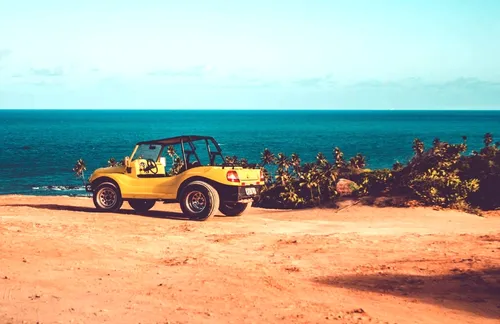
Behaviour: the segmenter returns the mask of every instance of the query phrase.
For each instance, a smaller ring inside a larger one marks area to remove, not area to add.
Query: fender
[[[180,184],[177,192],[176,199],[178,201],[182,192],[186,186],[190,183],[194,181],[202,181],[207,183],[214,187],[220,195],[220,187],[225,185],[210,179],[204,177],[198,176],[193,176],[186,179]]]
[[[211,185],[217,192],[220,198],[221,202],[227,201],[228,202],[236,202],[244,199],[249,201],[254,199],[250,199],[245,192],[245,188],[255,188],[255,193],[260,194],[261,186],[252,185],[244,186],[246,187],[225,184],[206,178],[198,176],[193,176],[183,181],[179,187],[177,192],[176,199],[179,202],[182,192],[187,185],[193,181],[202,181],[207,183]]]
[[[92,190],[93,190],[100,184],[104,182],[109,182],[113,183],[120,191],[120,187],[117,181],[114,179],[108,176],[103,176],[95,179],[90,183]]]

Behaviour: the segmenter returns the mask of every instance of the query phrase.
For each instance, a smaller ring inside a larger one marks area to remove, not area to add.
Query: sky
[[[500,1],[496,0],[255,0],[119,0],[0,0],[0,108],[155,108],[286,109],[500,109]]]

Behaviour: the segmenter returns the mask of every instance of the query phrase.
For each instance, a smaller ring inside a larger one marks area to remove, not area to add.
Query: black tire
[[[221,202],[219,209],[224,215],[229,216],[238,216],[242,215],[245,210],[247,209],[250,204],[248,203],[242,203],[238,202],[234,203],[225,202]]]
[[[132,199],[128,200],[129,205],[136,211],[139,212],[146,212],[148,211],[154,206],[156,202],[155,200],[137,199]]]
[[[94,204],[98,211],[111,212],[115,212],[119,210],[123,204],[123,200],[119,188],[114,184],[110,182],[103,182],[96,187],[93,193],[93,200]]]
[[[204,221],[214,216],[219,207],[219,196],[217,191],[209,184],[201,181],[193,181],[184,188],[180,196],[180,207],[185,215],[194,220]]]

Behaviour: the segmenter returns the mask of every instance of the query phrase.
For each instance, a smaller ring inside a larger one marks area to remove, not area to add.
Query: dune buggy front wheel
[[[94,204],[98,211],[102,211],[115,212],[119,210],[122,206],[123,202],[120,191],[113,183],[109,182],[105,182],[98,185],[94,191],[93,196],[93,200]]]

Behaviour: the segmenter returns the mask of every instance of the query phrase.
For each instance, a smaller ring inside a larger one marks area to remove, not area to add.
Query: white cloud
[[[12,51],[8,49],[0,49],[0,60],[1,60],[9,56],[10,54],[11,56]]]
[[[210,98],[211,105],[236,105],[235,101],[245,98],[256,105],[260,105],[264,108],[272,108],[278,106],[285,108],[413,108],[451,108],[455,107],[476,108],[500,108],[500,82],[495,80],[484,80],[477,78],[460,78],[439,82],[432,82],[418,77],[392,80],[375,79],[348,83],[336,78],[337,74],[329,73],[296,77],[273,77],[252,69],[228,69],[211,61],[194,64],[176,65],[172,61],[162,67],[146,62],[136,62],[132,68],[124,68],[125,60],[119,61],[114,65],[81,63],[77,61],[68,61],[61,63],[43,56],[40,60],[29,61],[28,57],[7,49],[0,49],[0,82],[3,100],[0,104],[0,108],[7,102],[11,105],[24,95],[28,97],[37,94],[37,98],[45,98],[48,106],[53,105],[61,98],[67,98],[62,102],[70,107],[83,104],[78,103],[78,94],[82,97],[96,98],[95,104],[102,102],[123,104],[126,92],[128,102],[153,106],[168,105],[169,100],[187,107],[201,105],[204,98]],[[32,104],[38,105],[35,99]]]

